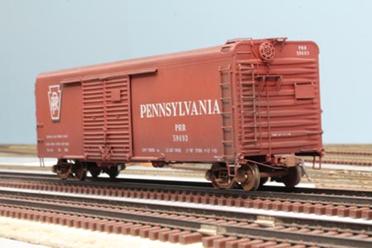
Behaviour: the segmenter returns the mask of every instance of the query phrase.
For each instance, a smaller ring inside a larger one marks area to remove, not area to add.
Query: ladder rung
[[[231,98],[221,98],[221,101],[231,101]]]
[[[241,62],[239,65],[239,69],[242,70],[242,69],[245,70],[243,69],[248,70],[252,70],[253,72],[254,68],[255,67],[248,65],[243,65]]]
[[[253,140],[251,141],[242,141],[240,142],[244,144],[251,143],[249,144],[256,143],[257,143],[257,140]]]

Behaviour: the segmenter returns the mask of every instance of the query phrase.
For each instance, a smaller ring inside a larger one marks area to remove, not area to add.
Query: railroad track
[[[326,151],[327,154],[343,155],[347,155],[362,156],[372,156],[372,152],[368,152],[360,151],[361,152],[355,151]]]
[[[25,173],[0,173],[0,186],[27,189],[100,195],[108,196],[173,201],[193,203],[200,203],[213,205],[249,208],[302,213],[344,217],[359,218],[370,220],[372,219],[372,192],[351,191],[341,190],[297,188],[290,192],[281,192],[285,188],[277,187],[264,187],[263,191],[253,192],[245,192],[241,190],[217,190],[211,187],[209,183],[169,181],[129,180],[116,179],[115,183],[106,179],[82,181],[71,180],[63,181],[52,175]]]
[[[352,165],[367,166],[371,166],[372,164],[372,152],[362,151],[329,151],[325,150],[325,155],[322,159],[322,163],[333,164],[343,164]],[[309,158],[305,158],[303,159],[307,162],[313,162],[313,160]],[[315,161],[318,162],[318,160]]]
[[[151,186],[164,185],[171,186],[178,190],[185,189],[185,186],[191,189],[203,188],[204,192],[214,192],[217,194],[235,193],[248,195],[255,194],[255,192],[247,192],[235,189],[225,190],[215,190],[209,182],[191,181],[182,181],[182,177],[177,181],[171,181],[151,179],[152,180],[144,179],[126,179],[118,178],[114,180],[108,180],[108,178],[99,178],[95,179],[88,177],[86,181],[79,181],[74,179],[70,180],[62,180],[54,174],[27,172],[18,172],[0,171],[0,178],[5,179],[20,179],[30,181],[38,181],[42,180],[46,182],[52,182],[64,184],[79,185],[92,185],[108,187],[129,188],[138,188],[143,186],[141,185],[147,185]],[[284,187],[276,186],[265,186],[258,192],[287,192],[301,194],[311,194],[323,195],[349,196],[354,197],[365,197],[372,198],[372,192],[368,191],[359,191],[339,189],[313,188],[307,188],[297,187],[292,189],[288,189]]]
[[[347,159],[330,159],[324,158],[326,159],[322,159],[322,163],[325,164],[333,164],[350,165],[367,166],[371,166],[372,164],[372,160],[370,161],[358,161]],[[311,163],[314,161],[311,159],[303,159],[307,162]],[[316,163],[319,163],[319,160],[316,160]]]
[[[269,216],[262,213],[249,213],[218,208],[212,209],[206,209],[204,205],[199,207],[156,203],[148,200],[131,201],[115,199],[99,199],[86,196],[78,196],[70,194],[64,195],[52,193],[18,192],[11,190],[0,190],[0,214],[20,218],[37,220],[46,222],[110,232],[137,235],[153,239],[159,239],[164,241],[179,242],[184,244],[203,241],[205,247],[246,247],[250,247],[254,244],[264,247],[314,247],[312,246],[325,247],[335,246],[342,247],[372,247],[372,233],[369,227],[370,223],[357,222],[349,222],[345,228],[340,228],[340,220],[313,218],[283,216],[277,217]]]

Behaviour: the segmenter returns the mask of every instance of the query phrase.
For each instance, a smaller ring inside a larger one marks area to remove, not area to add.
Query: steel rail
[[[26,173],[0,172],[0,178],[9,179],[17,178],[37,181],[41,179],[45,182],[51,182],[65,185],[82,186],[114,187],[121,189],[144,189],[151,190],[174,191],[183,191],[193,193],[199,193],[210,194],[218,196],[235,197],[240,197],[252,199],[260,198],[299,201],[303,201],[317,203],[322,203],[322,202],[334,204],[338,203],[347,204],[352,204],[364,207],[372,207],[372,192],[354,191],[343,190],[323,189],[295,188],[289,192],[283,187],[263,187],[261,191],[247,192],[240,189],[235,189],[225,190],[215,189],[207,182],[196,182],[174,181],[155,180],[133,179],[120,179],[110,180],[106,178],[93,179],[84,181],[70,180],[62,180],[54,175]],[[165,185],[170,187],[164,187]]]
[[[344,222],[327,220],[323,220],[314,216],[312,219],[300,217],[293,218],[288,216],[278,215],[274,213],[267,214],[263,213],[249,213],[237,211],[230,211],[219,209],[212,209],[204,208],[203,206],[199,207],[190,206],[184,207],[181,205],[167,204],[167,201],[162,201],[162,204],[146,201],[141,202],[141,199],[135,202],[124,199],[117,199],[93,198],[92,196],[66,195],[34,192],[17,192],[4,190],[0,189],[0,196],[3,195],[23,197],[30,196],[35,198],[50,199],[61,201],[68,201],[78,203],[85,203],[101,205],[107,205],[121,207],[130,207],[136,209],[140,208],[160,211],[166,211],[195,214],[196,212],[201,215],[217,216],[221,217],[232,218],[239,220],[243,219],[247,220],[256,221],[258,217],[275,217],[271,221],[282,224],[291,224],[313,226],[317,226],[319,225],[326,228],[343,228],[353,230],[362,230],[372,232],[372,221],[370,221],[371,224],[352,222]]]

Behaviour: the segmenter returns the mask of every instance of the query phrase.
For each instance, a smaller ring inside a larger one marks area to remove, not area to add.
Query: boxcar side
[[[211,162],[221,159],[222,144],[221,139],[221,111],[219,78],[220,74],[219,68],[231,63],[232,57],[228,54],[210,52],[206,54],[187,55],[183,58],[173,57],[157,60],[152,59],[146,63],[136,62],[132,64],[117,64],[114,68],[98,68],[53,73],[40,76],[36,84],[36,93],[38,144],[38,153],[40,157],[53,157],[69,159],[79,159],[104,162],[143,161],[159,160],[167,162],[174,161]]]
[[[178,162],[208,163],[213,165],[206,175],[217,188],[231,188],[238,184],[246,190],[256,189],[269,178],[283,182],[290,188],[298,183],[302,173],[302,161],[295,155],[321,156],[322,151],[320,111],[318,48],[315,43],[303,41],[294,42],[283,39],[266,39],[260,40],[243,39],[230,41],[220,46],[174,54],[118,62],[41,74],[37,79],[35,90],[36,95],[38,151],[39,157],[54,157],[59,159],[53,170],[63,179],[72,175],[83,180],[88,170],[95,177],[103,171],[114,177],[130,162],[151,162],[156,167]]]

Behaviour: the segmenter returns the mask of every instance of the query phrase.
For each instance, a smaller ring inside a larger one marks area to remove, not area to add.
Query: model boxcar
[[[254,190],[269,177],[290,187],[299,183],[302,172],[300,155],[320,156],[322,152],[322,134],[319,89],[318,48],[315,43],[306,41],[288,41],[283,38],[269,39],[238,39],[229,41],[220,46],[192,51],[105,64],[41,74],[36,81],[37,142],[39,156],[59,158],[54,170],[62,179],[72,175],[83,180],[88,170],[95,177],[104,172],[115,178],[127,162],[151,162],[156,167],[174,163],[210,163],[211,167],[206,176],[218,188],[228,188],[240,185],[246,190]]]

